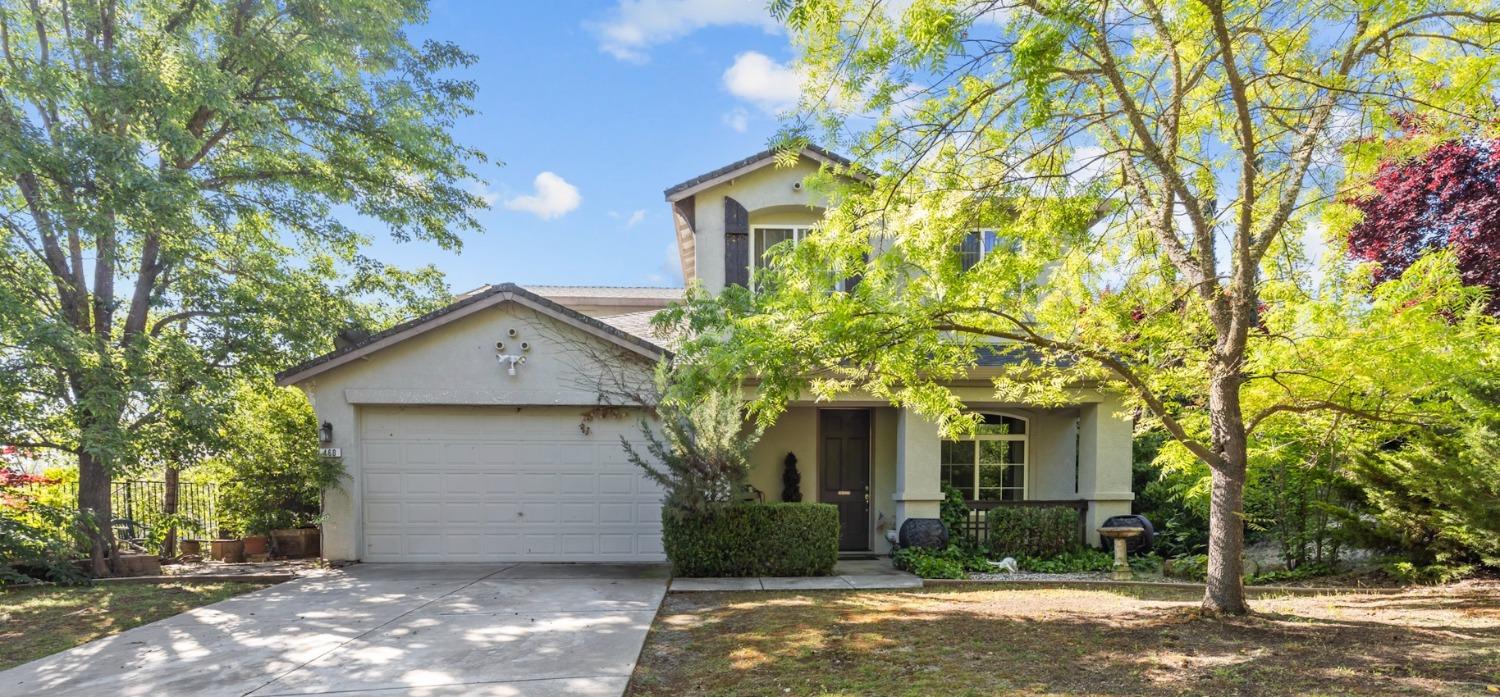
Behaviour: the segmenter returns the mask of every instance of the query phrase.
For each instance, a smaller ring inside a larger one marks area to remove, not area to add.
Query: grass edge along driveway
[[[210,583],[134,583],[82,586],[36,586],[0,589],[0,647],[0,671],[8,669],[107,636],[260,588],[266,584],[229,582]]]

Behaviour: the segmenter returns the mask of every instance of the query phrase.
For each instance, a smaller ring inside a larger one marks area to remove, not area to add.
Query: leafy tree
[[[1420,569],[1478,564],[1500,569],[1500,379],[1490,366],[1491,373],[1450,393],[1458,409],[1439,428],[1413,429],[1391,447],[1362,455],[1350,469],[1352,477],[1360,486],[1368,503],[1358,516],[1351,517],[1349,524],[1363,533],[1362,543],[1403,553]]]
[[[1394,107],[1428,116],[1436,128],[1475,126],[1466,114],[1491,113],[1499,19],[1492,4],[1475,0],[1398,4],[1121,0],[1116,3],[919,0],[898,13],[870,0],[781,0],[772,4],[803,53],[804,101],[790,138],[816,131],[862,164],[830,175],[866,174],[864,185],[841,185],[834,175],[817,182],[834,199],[819,231],[793,249],[780,248],[756,295],[730,288],[717,302],[698,297],[667,318],[703,332],[681,354],[705,356],[705,382],[753,371],[760,379],[757,408],[768,419],[796,394],[826,395],[859,388],[934,418],[946,432],[973,425],[947,383],[967,375],[981,350],[1026,359],[994,380],[997,400],[1064,404],[1088,385],[1123,390],[1174,443],[1212,472],[1207,611],[1246,612],[1242,581],[1243,512],[1250,437],[1269,420],[1330,408],[1371,418],[1410,418],[1411,397],[1448,381],[1464,346],[1494,337],[1445,259],[1415,265],[1373,300],[1358,269],[1328,269],[1320,286],[1301,253],[1302,232],[1326,209],[1344,175],[1364,170]],[[827,291],[840,278],[859,278],[852,291]],[[1347,213],[1331,221],[1339,231],[1353,221]]]
[[[641,452],[622,435],[621,442],[627,458],[664,489],[663,510],[669,515],[686,518],[704,514],[713,506],[736,502],[743,493],[749,471],[748,457],[763,429],[755,427],[746,433],[741,401],[737,392],[720,389],[694,397],[675,396],[662,399],[654,410],[660,423],[660,436],[648,420],[642,419],[641,430],[645,452]]]
[[[0,441],[76,453],[80,473],[79,508],[100,521],[108,521],[110,477],[131,465],[142,433],[172,413],[192,413],[194,396],[227,392],[229,381],[327,348],[333,328],[370,318],[354,301],[380,296],[411,299],[442,294],[442,279],[433,268],[404,273],[361,254],[368,237],[339,222],[336,212],[354,213],[383,226],[398,240],[423,239],[457,249],[460,231],[477,228],[470,212],[484,203],[463,188],[481,154],[454,141],[449,132],[454,119],[469,113],[473,84],[443,76],[474,59],[448,43],[410,44],[401,28],[426,16],[421,0],[88,0],[70,3],[6,3],[0,17],[0,193],[6,209],[0,223]],[[92,571],[103,575],[113,540],[106,524],[91,527]]]
[[[219,484],[221,523],[235,534],[266,534],[275,529],[292,528],[317,523],[321,512],[321,496],[326,489],[342,486],[345,472],[341,461],[319,457],[316,415],[304,395],[295,388],[280,388],[268,383],[243,381],[232,391],[233,410],[219,425],[217,448],[191,476]]]
[[[1351,204],[1363,216],[1350,232],[1349,251],[1357,258],[1378,263],[1377,280],[1396,278],[1424,253],[1441,248],[1453,248],[1465,283],[1491,289],[1489,311],[1500,316],[1500,139],[1471,138],[1443,141],[1416,156],[1383,160],[1368,187],[1370,192],[1352,197]],[[1422,128],[1414,128],[1413,140],[1422,141]]]

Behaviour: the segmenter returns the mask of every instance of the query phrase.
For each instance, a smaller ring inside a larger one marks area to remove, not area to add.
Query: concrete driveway
[[[255,696],[322,694],[432,697],[454,695],[546,696],[622,694],[667,586],[665,566],[533,564],[362,564],[320,577],[300,579],[196,609],[0,673],[0,695]]]

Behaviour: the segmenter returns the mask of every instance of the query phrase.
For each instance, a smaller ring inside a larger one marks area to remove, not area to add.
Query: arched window
[[[942,440],[940,455],[942,483],[959,489],[966,499],[982,501],[1020,501],[1026,499],[1026,478],[1028,425],[1026,419],[997,413],[984,413],[973,435],[962,439]]]

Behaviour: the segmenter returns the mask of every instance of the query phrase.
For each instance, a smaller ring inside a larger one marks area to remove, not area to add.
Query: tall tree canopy
[[[456,249],[461,231],[477,227],[470,212],[484,204],[463,187],[482,154],[455,142],[449,131],[454,119],[469,113],[473,84],[443,76],[474,59],[451,44],[411,45],[401,29],[426,17],[422,0],[34,0],[0,5],[0,361],[0,441],[76,452],[80,470],[79,504],[96,518],[92,564],[103,574],[109,549],[109,481],[160,418],[186,420],[228,381],[324,349],[333,331],[363,312],[356,302],[378,296],[415,300],[443,289],[433,269],[404,273],[361,254],[369,238],[339,221],[355,213],[387,229],[399,240],[422,239]]]
[[[1494,349],[1495,331],[1444,256],[1428,258],[1371,297],[1366,269],[1334,266],[1313,275],[1302,249],[1304,232],[1375,149],[1394,109],[1423,113],[1435,127],[1475,127],[1467,115],[1494,113],[1500,15],[1486,0],[1410,3],[1186,0],[1030,1],[917,0],[908,5],[867,0],[780,0],[772,4],[803,54],[804,102],[789,137],[815,136],[849,151],[869,176],[867,185],[823,181],[834,201],[819,230],[794,248],[783,248],[753,293],[733,288],[716,301],[699,295],[667,319],[699,332],[680,352],[709,383],[736,372],[760,377],[757,407],[769,418],[794,394],[827,394],[858,388],[915,409],[954,431],[972,422],[946,383],[964,377],[980,351],[1006,351],[1026,360],[994,381],[997,400],[1064,404],[1080,386],[1120,390],[1183,451],[1212,470],[1209,572],[1204,604],[1210,611],[1245,612],[1241,557],[1248,440],[1265,422],[1324,408],[1383,419],[1421,419],[1415,398]],[[859,277],[852,290],[829,291],[840,278]]]
[[[1491,289],[1489,311],[1500,316],[1500,139],[1467,138],[1443,141],[1413,157],[1393,157],[1382,162],[1364,194],[1352,197],[1349,203],[1360,211],[1361,221],[1350,231],[1349,248],[1355,257],[1380,264],[1376,279],[1387,280],[1398,276],[1423,254],[1441,248],[1453,248],[1464,282]],[[1416,137],[1425,141],[1418,127]]]

